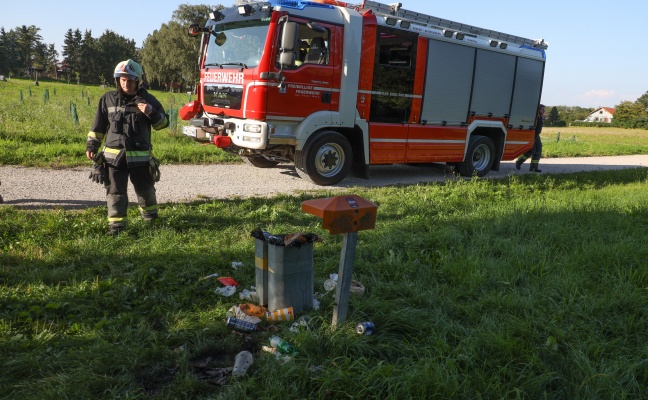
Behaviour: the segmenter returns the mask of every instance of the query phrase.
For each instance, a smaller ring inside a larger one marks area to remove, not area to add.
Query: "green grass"
[[[43,81],[36,86],[30,81],[14,78],[9,81],[0,83],[0,164],[46,167],[67,167],[89,165],[85,153],[86,136],[93,123],[99,98],[111,88],[103,89],[97,86],[81,86]],[[181,127],[185,122],[177,118],[176,131],[169,129],[153,132],[154,153],[166,164],[195,164],[240,162],[238,157],[226,153],[212,145],[202,146],[181,134]],[[163,105],[168,113],[177,115],[178,109],[190,100],[189,94],[170,93],[151,91]],[[75,123],[72,108],[76,109],[77,119]],[[46,92],[50,95],[46,99]]]
[[[300,211],[302,200],[330,196],[330,191],[292,197],[221,200],[203,203],[162,205],[160,225],[146,226],[131,209],[132,221],[126,235],[105,238],[105,207],[72,212],[59,209],[28,212],[7,206],[0,209],[0,398],[23,399],[209,399],[373,398],[378,399],[636,399],[648,397],[648,232],[648,173],[647,169],[548,176],[514,176],[500,180],[458,180],[414,186],[348,190],[379,205],[376,229],[359,232],[353,276],[367,288],[364,297],[352,296],[347,321],[332,329],[333,300],[327,296],[321,299],[321,309],[307,313],[316,322],[312,332],[291,333],[288,323],[263,324],[263,330],[244,336],[225,328],[225,313],[241,300],[216,296],[217,281],[198,279],[210,273],[233,276],[245,289],[254,284],[254,242],[249,233],[259,225],[274,233],[301,231],[320,233],[325,241],[315,244],[315,288],[321,292],[324,279],[337,270],[342,236],[323,232],[320,220]],[[222,387],[205,383],[195,369],[196,362],[211,357],[215,366],[230,366],[237,351],[252,350],[255,360],[247,375]],[[276,333],[297,347],[301,354],[284,364],[260,349]],[[354,324],[366,320],[374,321],[377,330],[370,337],[355,334]],[[233,271],[231,261],[243,261],[244,267]]]
[[[541,135],[543,146],[543,157],[553,158],[568,157],[613,156],[644,154],[648,154],[648,130],[638,129],[628,129],[608,127],[604,128],[590,127],[573,127],[561,128],[545,127]]]

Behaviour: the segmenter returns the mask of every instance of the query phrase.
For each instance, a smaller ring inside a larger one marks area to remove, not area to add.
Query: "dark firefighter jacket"
[[[86,150],[97,153],[101,144],[105,138],[104,155],[107,163],[117,167],[122,167],[126,166],[130,168],[148,165],[152,150],[151,137],[151,127],[156,130],[163,129],[169,125],[168,117],[159,101],[141,87],[134,96],[128,96],[117,90],[106,93],[100,99],[94,122],[87,138]],[[151,105],[154,109],[148,116],[138,111],[137,104],[143,101]]]

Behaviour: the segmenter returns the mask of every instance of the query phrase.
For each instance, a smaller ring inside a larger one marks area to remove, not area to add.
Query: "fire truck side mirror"
[[[286,22],[283,28],[281,40],[281,45],[279,61],[282,66],[293,66],[296,58],[295,54],[298,47],[297,40],[299,31],[299,27],[297,23],[291,22]]]
[[[202,32],[202,30],[199,24],[191,24],[189,27],[188,31],[188,35],[191,37],[195,37],[201,34]]]

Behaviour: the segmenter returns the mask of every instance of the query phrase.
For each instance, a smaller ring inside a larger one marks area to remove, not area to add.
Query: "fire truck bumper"
[[[266,123],[254,121],[248,121],[244,122],[230,122],[226,123],[221,127],[225,129],[219,129],[220,133],[213,133],[206,131],[199,127],[195,126],[183,126],[182,133],[187,136],[192,138],[197,141],[207,143],[211,142],[215,143],[215,138],[220,137],[227,137],[231,139],[231,143],[236,146],[241,148],[256,149],[264,149],[267,145],[267,136],[268,127]]]

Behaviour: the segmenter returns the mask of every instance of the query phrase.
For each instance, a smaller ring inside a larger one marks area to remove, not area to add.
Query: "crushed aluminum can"
[[[361,322],[356,325],[356,332],[359,334],[366,335],[370,335],[374,332],[375,326],[372,322]]]

